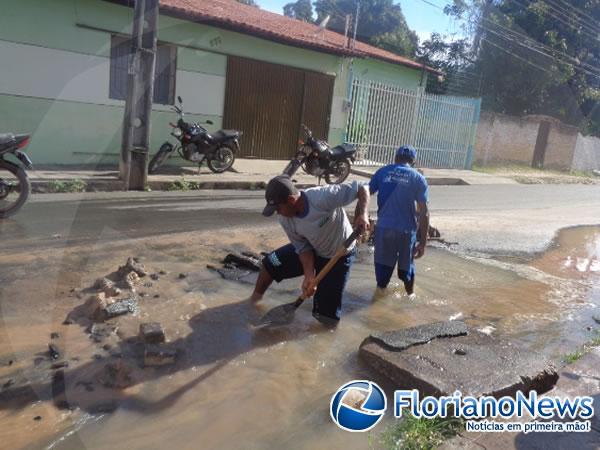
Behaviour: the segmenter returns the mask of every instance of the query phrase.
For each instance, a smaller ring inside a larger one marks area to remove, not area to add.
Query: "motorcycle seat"
[[[211,134],[212,139],[216,142],[221,142],[227,140],[227,139],[236,138],[240,136],[240,132],[236,130],[220,130],[216,132]]]
[[[10,143],[14,141],[16,139],[15,138],[14,134],[10,133],[2,133],[4,134],[0,134],[0,145],[2,145]]]
[[[338,145],[331,149],[331,153],[333,157],[340,157],[353,154],[356,152],[356,148],[353,145],[349,144],[340,144],[342,145]]]

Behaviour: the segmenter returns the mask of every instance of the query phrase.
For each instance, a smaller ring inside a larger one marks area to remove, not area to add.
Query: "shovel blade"
[[[296,302],[286,304],[277,306],[268,311],[265,315],[260,318],[256,326],[279,326],[288,325],[293,322],[294,316],[296,311],[298,307]]]

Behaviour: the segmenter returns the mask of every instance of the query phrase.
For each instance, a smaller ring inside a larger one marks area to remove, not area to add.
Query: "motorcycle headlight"
[[[183,135],[183,131],[179,128],[174,128],[172,134],[176,137],[181,137]]]

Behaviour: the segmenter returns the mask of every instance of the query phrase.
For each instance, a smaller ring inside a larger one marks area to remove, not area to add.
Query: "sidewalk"
[[[598,412],[600,397],[600,347],[594,347],[579,360],[563,368],[559,374],[559,379],[553,390],[549,391],[546,395],[551,396],[572,397],[579,396],[592,396],[594,400],[595,415],[591,420],[591,431],[580,433],[573,432],[553,433],[532,432],[527,434],[521,433],[474,433],[464,432],[442,445],[440,450],[464,450],[499,449],[506,450],[543,449],[547,450],[572,449],[590,450],[599,448],[600,438],[600,420]],[[520,419],[524,422],[531,419]]]
[[[236,189],[257,190],[264,189],[266,182],[274,176],[280,174],[288,161],[249,159],[237,159],[233,169],[222,174],[214,174],[204,165],[198,174],[197,167],[166,167],[159,169],[159,174],[148,176],[148,187],[152,190],[167,190],[174,182],[183,180],[193,183],[193,189]],[[58,182],[72,182],[79,180],[85,182],[87,191],[113,191],[122,189],[122,183],[118,177],[118,168],[93,169],[52,168],[50,169],[33,170],[28,172],[34,192],[52,192]],[[433,169],[423,169],[430,185],[504,184],[517,184],[512,179],[465,170]],[[367,180],[379,167],[362,166],[354,166],[348,180]],[[307,175],[300,169],[294,177],[299,187],[307,187],[317,185],[318,181],[316,177]]]

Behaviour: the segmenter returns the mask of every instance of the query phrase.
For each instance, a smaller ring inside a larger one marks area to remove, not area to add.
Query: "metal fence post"
[[[474,148],[476,141],[478,124],[479,124],[481,108],[481,98],[474,100],[475,106],[473,113],[471,127],[472,125],[471,135],[471,139],[469,144],[465,161],[465,169],[469,170],[472,168],[474,152]]]

